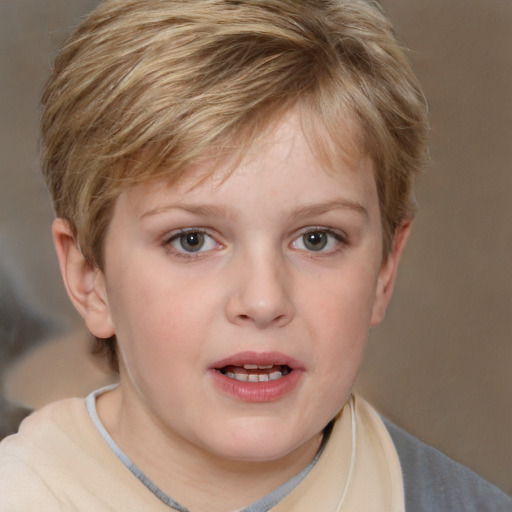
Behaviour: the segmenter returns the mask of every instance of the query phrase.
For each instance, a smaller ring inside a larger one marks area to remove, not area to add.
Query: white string
[[[355,464],[356,454],[357,440],[356,421],[354,407],[354,400],[352,395],[349,402],[351,417],[352,439],[351,453],[351,457],[349,471],[341,497],[335,510],[335,512],[339,512],[345,500],[349,488],[353,473]]]

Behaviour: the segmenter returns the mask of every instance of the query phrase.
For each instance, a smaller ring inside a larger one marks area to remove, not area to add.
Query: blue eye
[[[214,239],[205,232],[197,230],[190,230],[188,231],[180,232],[174,235],[169,239],[168,244],[172,246],[177,251],[181,253],[195,253],[202,252],[214,249],[218,245]]]
[[[328,252],[335,251],[339,245],[343,243],[343,238],[338,234],[326,229],[310,229],[302,234],[292,242],[292,248],[312,252]]]

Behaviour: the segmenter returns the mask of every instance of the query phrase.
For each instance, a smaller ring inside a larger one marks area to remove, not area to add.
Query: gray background
[[[384,4],[408,48],[430,104],[432,165],[418,183],[419,215],[406,253],[393,304],[383,325],[372,332],[368,355],[357,389],[393,421],[467,465],[512,494],[512,266],[510,262],[512,251],[512,2],[508,0],[384,0]],[[107,380],[106,374],[87,357],[87,338],[63,291],[50,237],[51,211],[37,166],[37,132],[39,95],[56,47],[84,13],[97,2],[90,0],[0,0],[0,379],[5,385],[3,391],[10,399],[36,406],[61,396],[84,393]],[[0,417],[15,420],[19,411],[0,400]]]

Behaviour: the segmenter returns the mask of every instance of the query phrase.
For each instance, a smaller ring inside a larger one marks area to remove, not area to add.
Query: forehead
[[[115,172],[119,193],[132,185],[154,181],[168,181],[170,185],[189,180],[200,182],[213,176],[226,177],[243,163],[254,157],[260,158],[272,145],[278,144],[290,137],[300,138],[302,144],[307,144],[311,152],[327,172],[336,172],[340,160],[356,162],[366,155],[362,141],[360,123],[348,112],[339,112],[335,115],[321,116],[316,107],[301,100],[290,108],[281,111],[277,108],[275,112],[262,111],[260,116],[240,126],[233,127],[210,144],[203,152],[199,153],[194,149],[195,144],[190,140],[174,154],[167,156],[168,148],[174,145],[172,140],[147,145],[128,158]]]
[[[354,144],[347,126],[347,143],[336,147],[326,135],[322,140],[316,128],[309,125],[309,129],[314,128],[315,137],[309,137],[304,125],[304,118],[293,112],[281,119],[242,151],[233,152],[221,158],[215,155],[207,156],[188,169],[177,179],[162,178],[129,189],[119,198],[125,205],[140,211],[156,212],[175,203],[192,205],[221,203],[223,207],[235,213],[250,209],[255,210],[269,205],[276,211],[293,210],[308,205],[342,202],[362,211],[375,212],[379,209],[372,162],[353,149]]]
[[[359,128],[349,115],[336,121],[335,126],[330,126],[317,115],[298,105],[281,116],[267,122],[259,131],[251,129],[249,135],[243,130],[228,143],[222,143],[205,154],[193,164],[184,169],[175,177],[169,175],[169,183],[180,185],[186,183],[193,188],[206,180],[219,184],[229,178],[234,172],[241,173],[249,169],[254,170],[264,165],[272,158],[276,171],[296,156],[307,159],[309,165],[317,171],[322,171],[335,175],[341,170],[352,169],[356,172],[362,167],[371,166],[374,172],[374,165],[363,151],[360,143]],[[166,179],[165,168],[159,178]]]

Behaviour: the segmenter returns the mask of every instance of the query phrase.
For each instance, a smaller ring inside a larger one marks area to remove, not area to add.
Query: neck
[[[238,510],[262,498],[303,470],[311,462],[319,448],[322,438],[321,432],[291,453],[277,459],[268,461],[242,461],[223,458],[209,452],[159,424],[148,416],[129,412],[131,408],[124,403],[121,389],[118,388],[100,396],[97,402],[98,415],[109,433],[120,448],[141,471],[161,490],[182,505],[195,512],[225,512],[229,510]]]

